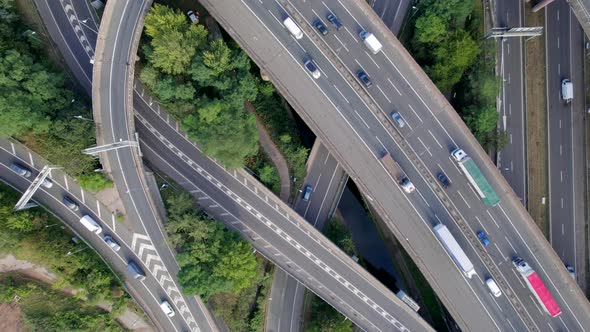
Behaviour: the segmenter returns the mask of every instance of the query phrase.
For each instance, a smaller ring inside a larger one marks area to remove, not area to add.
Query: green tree
[[[80,185],[85,189],[89,190],[93,192],[97,192],[102,190],[113,186],[113,183],[102,174],[98,173],[89,173],[91,174],[84,175],[78,178]]]
[[[489,107],[479,108],[472,107],[467,109],[464,119],[479,142],[484,146],[488,144],[490,139],[490,135],[494,133],[497,127],[498,121],[498,112],[493,106],[487,106]]]
[[[445,37],[447,33],[447,27],[445,21],[440,17],[434,14],[428,14],[418,18],[416,21],[415,28],[416,28],[415,33],[419,42],[424,43],[438,43],[442,41]]]

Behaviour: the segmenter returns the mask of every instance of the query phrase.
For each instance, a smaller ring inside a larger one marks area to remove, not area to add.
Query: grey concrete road
[[[578,273],[577,280],[581,285],[585,285],[586,257],[585,231],[586,227],[585,208],[585,127],[586,113],[584,108],[585,98],[584,78],[582,69],[584,37],[583,32],[570,7],[565,0],[557,0],[545,8],[546,26],[545,38],[547,69],[547,110],[548,114],[549,198],[550,242],[563,263],[573,266]],[[570,104],[562,100],[560,84],[566,78],[571,80],[574,85],[574,99]]]
[[[405,17],[408,10],[411,6],[413,0],[371,0],[370,3],[371,6],[383,22],[393,33],[393,34],[398,35],[402,27],[403,22]]]
[[[286,233],[273,225],[267,225],[272,231],[277,232],[283,236],[280,240],[274,239],[273,246],[259,247],[259,252],[267,252],[274,249],[274,254],[267,256],[271,258],[281,266],[289,270],[313,290],[322,295],[331,303],[339,307],[359,325],[371,330],[379,326],[386,329],[393,325],[401,329],[410,324],[416,329],[421,330],[428,329],[424,322],[405,308],[402,302],[395,299],[393,295],[369,275],[353,263],[351,259],[347,257],[325,240],[316,243],[318,236],[310,228],[305,236],[299,235],[293,237],[308,243],[307,247],[321,246],[311,251],[315,253],[320,253],[323,259],[318,261],[317,255],[306,256],[303,263],[309,265],[311,256],[317,259],[311,264],[319,264],[321,271],[308,268],[304,269],[298,268],[292,271],[294,262],[288,258],[294,257],[293,250],[299,253],[309,251],[303,247],[295,247],[293,242],[286,244],[281,242],[292,238],[285,234],[293,234],[293,229]],[[186,182],[182,174],[174,168],[170,168],[168,160],[175,164],[182,165],[188,173],[193,173],[198,164],[187,158],[182,158],[178,155],[184,155],[174,146],[179,144],[184,146],[183,152],[192,149],[189,155],[204,159],[195,145],[186,141],[186,135],[178,132],[178,125],[170,126],[170,118],[145,92],[142,88],[138,86],[135,90],[136,108],[144,115],[156,121],[156,127],[149,125],[147,121],[143,123],[149,126],[149,130],[144,127],[139,128],[140,137],[146,134],[151,135],[159,129],[165,131],[167,135],[158,135],[157,140],[168,142],[156,148],[158,152],[150,154],[155,161],[160,164],[175,176],[180,176],[183,184],[187,185],[189,190],[199,199],[206,193],[217,190],[218,186],[212,187],[210,184],[213,177],[199,178],[193,182]],[[234,205],[234,198],[232,190],[225,191],[219,204],[201,206],[213,215],[217,213],[216,209],[242,209],[230,214],[224,211],[216,217],[224,221],[231,227],[235,227],[235,216],[247,216],[255,226],[260,227],[258,215],[251,215],[252,210],[240,205]],[[276,214],[291,210],[277,201],[276,207],[275,215],[268,219],[278,221],[290,227],[290,222],[287,218],[299,218],[288,214],[277,217]],[[82,52],[72,53],[74,61],[70,63],[76,76],[80,73],[80,67],[88,63],[84,61],[90,58]],[[246,189],[241,195],[249,196],[251,200],[263,205],[268,204],[269,198],[275,199],[274,195],[265,196],[266,203],[262,202],[256,192],[265,190],[255,187],[253,192]],[[247,181],[233,181],[230,186],[238,191],[243,186],[248,185],[248,181],[255,183],[252,178]],[[207,159],[207,169],[214,169],[222,175],[227,176],[226,171]],[[243,229],[239,228],[250,241],[258,240],[255,247],[261,243],[259,236],[252,237],[249,228]],[[278,257],[276,253],[277,248],[291,250],[286,257]],[[344,266],[337,266],[331,269],[332,263],[327,266],[325,262],[342,262],[343,258],[346,262]],[[166,161],[162,159],[164,148],[173,152]],[[204,191],[194,189],[196,182],[207,187]],[[356,280],[351,283],[341,276],[344,275],[351,276]],[[64,52],[70,52],[68,45],[64,39],[65,48]],[[360,301],[364,303],[359,305],[349,305]],[[316,278],[310,277],[319,275],[324,277]],[[338,299],[343,299],[343,302],[337,303]],[[396,313],[394,318],[389,312]],[[82,74],[78,79],[85,79]],[[341,267],[347,272],[342,273]],[[355,287],[360,282],[360,288]],[[69,42],[76,42],[72,38]],[[366,309],[365,305],[371,306]]]
[[[178,314],[173,317],[169,317],[160,309],[160,302],[166,298],[166,291],[159,283],[156,275],[146,271],[146,280],[140,281],[132,278],[127,271],[127,260],[139,261],[139,256],[135,250],[133,244],[137,239],[134,234],[115,220],[114,213],[97,200],[93,194],[80,188],[74,179],[58,170],[52,170],[50,177],[54,185],[50,188],[40,187],[32,199],[59,219],[82,239],[101,256],[107,265],[112,269],[114,274],[123,278],[122,282],[130,294],[153,322],[158,330],[165,331],[181,331],[188,328]],[[8,141],[4,138],[0,138],[0,168],[1,180],[21,192],[25,191],[38,173],[48,163],[22,145]],[[101,224],[103,231],[100,235],[89,232],[79,221],[83,214],[89,215]],[[21,177],[8,168],[13,162],[17,162],[33,171],[33,175],[29,178]],[[104,242],[103,238],[108,233],[121,247],[120,251],[115,252]],[[79,206],[79,211],[71,211],[63,202],[64,195],[74,200]]]
[[[446,306],[462,327],[509,330],[545,329],[582,329],[589,324],[590,308],[582,292],[576,288],[555,254],[531,220],[525,209],[455,112],[367,5],[361,2],[344,0],[325,3],[260,2],[250,1],[229,7],[228,3],[203,1],[207,8],[270,76],[279,89],[342,164],[344,168],[384,217],[393,233],[399,238],[406,238],[405,249],[410,253]],[[537,269],[563,310],[562,316],[555,320],[542,313],[509,262],[510,257],[521,255]],[[503,201],[493,208],[484,205],[449,156],[449,150],[461,146],[476,161]],[[430,227],[441,221],[449,227],[474,263],[480,277],[470,280],[462,278],[456,267],[434,238]],[[411,195],[403,194],[378,160],[384,149],[391,153],[419,189]],[[336,13],[345,28],[321,38],[310,23],[318,17],[323,17],[329,12]],[[372,56],[358,39],[357,33],[360,29],[371,30],[384,44],[383,52]],[[285,15],[286,7],[305,32],[305,38],[295,41],[284,28],[279,18]],[[482,279],[493,272],[507,296],[498,301],[490,296]],[[301,63],[304,57],[313,57],[323,74],[317,81],[310,78]],[[396,131],[386,118],[393,108],[400,111],[408,126]],[[442,169],[451,178],[453,188],[443,193],[433,176]],[[373,79],[373,86],[368,90],[361,88],[354,76],[361,67]],[[483,248],[473,233],[480,229],[486,229],[494,240],[493,247]]]
[[[176,320],[184,320],[181,330],[194,330],[215,331],[217,328],[208,310],[200,299],[182,295],[175,277],[179,268],[172,251],[166,243],[164,231],[156,221],[156,213],[149,201],[149,195],[144,189],[144,181],[129,148],[110,152],[112,170],[112,174],[126,208],[126,217],[131,225],[134,238],[132,249],[136,251],[141,259],[137,261],[144,264],[144,269],[153,273],[163,289],[168,292],[168,301],[177,308]],[[35,1],[49,34],[63,55],[72,72],[86,90],[90,92],[92,73],[90,59],[94,57],[94,44],[96,40],[98,28],[91,9],[86,1],[64,1],[58,2],[42,0]],[[118,55],[111,58],[116,60],[110,63],[114,67],[104,66],[108,71],[113,70],[118,76],[111,84],[105,81],[104,92],[110,91],[114,94],[105,93],[103,97],[123,98],[127,96],[124,87],[128,72],[127,60],[135,56],[129,54],[129,39],[122,38],[112,51]],[[122,112],[110,112],[110,106],[107,111],[99,114],[98,121],[103,124],[102,128],[111,135],[103,138],[103,142],[113,142],[133,136],[133,129],[127,128],[126,115]],[[116,13],[129,16],[132,10],[145,10],[145,3],[134,2]],[[127,32],[134,29],[137,20],[126,19],[122,21]],[[110,100],[103,100],[103,105],[110,105]],[[122,54],[116,53],[121,50]]]
[[[335,159],[330,155],[328,150],[317,140],[308,159],[307,175],[294,206],[294,210],[303,217],[318,230],[322,230],[325,224],[333,214],[341,196],[348,177]],[[305,287],[282,270],[276,270],[270,294],[271,298],[266,317],[265,330],[270,332],[287,331],[300,331],[302,327],[303,309],[303,302],[305,291]],[[303,191],[308,184],[314,189],[308,202],[302,199]]]
[[[524,93],[524,75],[523,38],[506,38],[497,42],[499,55],[500,74],[502,81],[500,105],[501,127],[508,134],[508,145],[498,153],[498,167],[501,173],[510,185],[525,207],[527,203],[526,141]],[[496,21],[499,27],[520,27],[523,23],[523,3],[518,1],[504,0],[497,0],[496,5]]]

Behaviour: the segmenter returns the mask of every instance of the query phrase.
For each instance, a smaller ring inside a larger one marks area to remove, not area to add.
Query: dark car
[[[309,200],[313,189],[311,185],[306,185],[303,195],[303,199],[304,201],[308,201]]]
[[[79,208],[78,204],[73,201],[72,199],[67,196],[64,196],[63,199],[63,203],[70,209],[74,211],[78,211],[79,209]]]
[[[336,29],[336,30],[340,30],[343,27],[341,23],[337,17],[334,14],[330,13],[325,17],[329,20],[328,21],[332,23]]]
[[[306,68],[311,74],[313,78],[318,79],[321,75],[321,74],[318,68],[314,62],[310,59],[307,59],[304,63],[304,65]]]
[[[488,246],[490,242],[486,235],[483,231],[479,231],[477,234],[477,236],[480,240],[484,246]]]
[[[313,24],[320,33],[324,36],[328,34],[328,29],[324,23],[319,19],[317,19]]]
[[[446,188],[450,186],[450,182],[446,175],[443,173],[441,172],[437,174],[437,177],[440,182],[444,188]]]
[[[360,70],[361,71],[358,71],[357,75],[359,79],[363,84],[366,88],[368,88],[372,86],[372,83],[369,77],[364,71]]]

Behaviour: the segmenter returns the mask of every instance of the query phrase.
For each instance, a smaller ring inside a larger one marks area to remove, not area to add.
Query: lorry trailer
[[[546,313],[553,317],[558,317],[561,313],[561,309],[552,296],[537,273],[520,257],[515,257],[512,262],[534,296]]]
[[[475,162],[461,149],[456,149],[451,152],[452,157],[456,160],[459,166],[480,197],[486,205],[494,206],[501,201]]]
[[[442,224],[437,224],[433,229],[437,237],[443,246],[447,251],[464,274],[466,277],[470,278],[476,274],[474,267],[472,263],[467,256],[463,250],[457,242],[446,226]]]
[[[387,170],[394,178],[406,193],[410,193],[414,191],[415,187],[411,181],[405,176],[397,162],[396,162],[387,151],[382,155],[381,160],[383,164]]]

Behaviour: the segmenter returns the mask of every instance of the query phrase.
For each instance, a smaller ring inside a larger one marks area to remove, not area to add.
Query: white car
[[[309,59],[304,62],[304,64],[305,66],[311,74],[313,78],[318,79],[321,75],[321,74],[318,68],[314,62],[310,59]]]
[[[171,305],[165,300],[161,302],[160,306],[163,311],[167,316],[172,317],[175,315],[175,312]]]
[[[196,15],[195,12],[193,10],[189,10],[187,13],[187,15],[193,24],[194,24],[198,23],[199,19],[199,12],[196,12]]]

